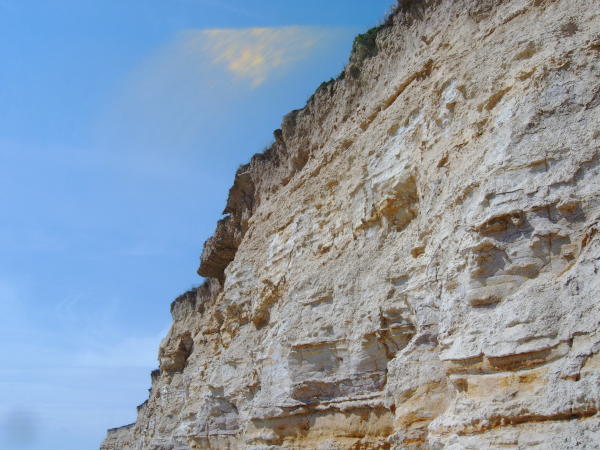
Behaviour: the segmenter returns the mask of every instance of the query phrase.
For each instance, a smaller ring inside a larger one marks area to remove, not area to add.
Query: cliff
[[[454,448],[597,448],[600,437],[600,57],[600,10],[596,0],[441,0],[401,2],[385,25],[357,38],[351,58],[342,76],[321,86],[302,109],[286,115],[272,147],[239,169],[215,235],[205,243],[199,271],[207,283],[175,300],[171,307],[173,326],[159,349],[160,370],[153,372],[149,400],[139,407],[137,423],[110,431],[101,449],[278,448]]]

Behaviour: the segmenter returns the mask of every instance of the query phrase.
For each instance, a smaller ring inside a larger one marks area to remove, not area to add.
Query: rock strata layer
[[[138,407],[137,423],[109,431],[101,449],[277,448],[364,449],[598,448],[600,441],[600,38],[600,10],[597,0],[442,0],[402,2],[385,26],[358,40],[349,63],[340,78],[321,86],[303,109],[287,114],[271,148],[238,170],[226,207],[226,215],[204,247],[199,273],[207,278],[206,284],[179,297],[172,305],[173,326],[159,348],[160,368],[153,373],[149,400]]]

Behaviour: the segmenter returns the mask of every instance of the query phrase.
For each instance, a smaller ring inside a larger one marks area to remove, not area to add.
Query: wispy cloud
[[[335,27],[288,26],[278,27],[234,29],[196,29],[181,31],[139,65],[115,92],[98,120],[97,131],[99,147],[118,150],[113,151],[116,166],[135,167],[136,171],[156,173],[184,173],[188,165],[180,163],[185,155],[195,154],[200,148],[222,142],[222,131],[244,107],[249,112],[251,102],[266,102],[272,93],[263,91],[271,87],[276,88],[286,77],[305,70],[314,70],[310,63],[322,57],[349,35],[349,29]]]
[[[190,42],[196,42],[198,38],[204,42],[204,48],[210,57],[213,64],[224,66],[230,74],[239,79],[248,80],[253,88],[262,84],[273,74],[309,56],[313,48],[321,41],[331,37],[332,29],[303,26],[280,27],[239,29],[215,29],[189,32]]]

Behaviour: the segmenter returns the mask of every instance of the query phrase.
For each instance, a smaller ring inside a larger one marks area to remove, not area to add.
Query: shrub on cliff
[[[350,74],[355,78],[359,76],[361,63],[366,59],[377,55],[379,51],[377,43],[377,36],[382,30],[392,25],[395,17],[399,14],[414,14],[429,3],[428,0],[397,0],[383,21],[381,25],[371,28],[367,32],[357,35],[354,40],[350,60]]]

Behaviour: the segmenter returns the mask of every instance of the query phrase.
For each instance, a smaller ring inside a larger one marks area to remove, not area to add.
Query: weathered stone
[[[202,287],[179,298],[172,306],[174,325],[160,347],[160,371],[153,373],[150,400],[139,408],[136,424],[110,431],[102,449],[267,448],[598,448],[600,437],[600,114],[600,11],[595,0],[440,0],[406,2],[367,45],[376,44],[378,49],[353,58],[343,77],[321,86],[303,109],[287,115],[272,147],[239,170],[225,210],[226,216],[204,249],[199,273],[212,278]]]

